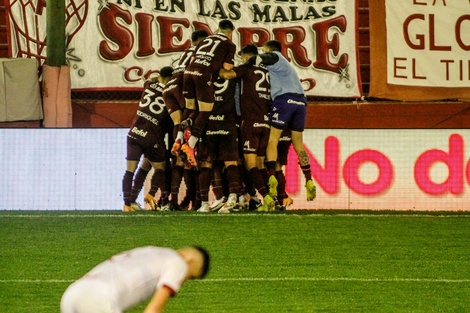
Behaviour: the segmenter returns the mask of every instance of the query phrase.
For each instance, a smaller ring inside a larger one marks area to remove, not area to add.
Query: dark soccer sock
[[[175,203],[178,203],[178,195],[183,175],[183,167],[178,165],[175,165],[172,170],[171,185],[171,201]]]
[[[154,172],[154,173],[151,180],[151,187],[149,191],[149,194],[155,197],[156,193],[157,193],[158,189],[161,189],[163,193],[164,187],[163,189],[165,183],[164,170],[160,169],[156,169]]]
[[[268,172],[266,168],[262,168],[261,170],[260,168],[260,172],[263,178],[264,183],[267,185],[269,178]]]
[[[308,165],[300,166],[303,173],[306,181],[310,180],[312,179],[311,175],[311,171],[310,164],[306,164]]]
[[[223,166],[214,164],[212,174],[212,190],[216,199],[219,199],[223,197],[223,185],[222,181],[223,171]]]
[[[209,195],[208,197],[210,187],[211,179],[211,170],[212,169],[204,167],[200,169],[198,182],[199,180],[199,189],[200,197],[201,201],[208,201]]]
[[[280,170],[275,172],[275,176],[278,182],[277,191],[277,199],[280,201],[287,197],[285,189],[286,185],[286,181],[284,173],[282,170]]]
[[[266,161],[265,163],[267,172],[268,174],[268,178],[273,175],[275,174],[276,161]]]
[[[260,171],[260,170],[256,167],[249,169],[250,176],[253,183],[255,187],[263,198],[268,194],[268,193],[264,179]]]
[[[133,172],[127,171],[126,171],[123,177],[122,184],[123,197],[124,203],[125,205],[130,206],[132,202],[131,201],[131,196],[132,182],[134,174]]]
[[[197,180],[198,180],[197,176],[198,172],[196,170],[188,169],[184,169],[183,174],[186,187],[186,192],[185,196],[189,198],[193,203],[196,199],[197,195],[197,187],[198,183]]]
[[[244,192],[249,194],[251,196],[255,196],[256,194],[256,190],[251,175],[249,171],[246,167],[242,165],[243,176],[242,177],[242,183],[244,186]]]
[[[227,174],[227,178],[229,190],[229,194],[233,193],[238,195],[239,193],[239,185],[240,177],[238,169],[239,168],[235,165],[231,165],[226,168]]]
[[[131,203],[137,202],[136,201],[136,200],[139,194],[142,189],[144,182],[149,172],[149,171],[144,169],[140,166],[137,172],[134,177],[133,183],[131,191],[131,200],[130,198]]]

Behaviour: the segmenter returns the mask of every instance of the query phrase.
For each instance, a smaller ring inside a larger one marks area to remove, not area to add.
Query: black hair
[[[280,52],[282,48],[280,41],[276,40],[271,40],[264,43],[264,46],[269,47],[271,50],[278,51]]]
[[[159,72],[160,76],[164,78],[171,77],[173,72],[173,68],[170,66],[164,66],[166,67],[162,67]]]
[[[232,32],[235,28],[233,24],[230,20],[221,20],[218,25],[219,29],[224,30],[232,30]]]
[[[258,53],[258,49],[256,45],[252,44],[249,44],[242,48],[241,53],[244,54],[250,54],[257,55]]]
[[[202,270],[201,274],[199,278],[201,279],[205,277],[209,271],[210,267],[210,256],[208,252],[205,248],[198,246],[191,246],[195,249],[200,252],[203,258]]]
[[[194,42],[198,40],[199,39],[203,38],[208,37],[208,35],[207,31],[201,29],[194,31],[191,35],[191,40]]]

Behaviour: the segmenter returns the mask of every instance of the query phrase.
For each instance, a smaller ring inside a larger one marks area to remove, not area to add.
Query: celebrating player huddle
[[[316,189],[311,177],[309,158],[303,146],[303,132],[305,124],[307,102],[298,76],[294,68],[281,53],[281,43],[273,39],[263,44],[263,53],[259,55],[257,46],[249,44],[240,51],[242,62],[238,67],[234,63],[236,47],[232,41],[233,25],[230,20],[221,20],[217,33],[210,35],[201,29],[192,33],[192,46],[182,53],[174,68],[163,67],[158,78],[145,84],[138,111],[128,134],[127,167],[123,180],[124,213],[141,208],[135,201],[151,165],[154,169],[150,191],[144,198],[150,209],[169,210],[187,210],[191,203],[191,210],[206,213],[210,212],[229,213],[248,209],[266,212],[284,209],[294,201],[284,192],[286,182],[282,167],[287,164],[287,154],[291,144],[298,156],[299,163],[306,180],[307,201],[313,200],[316,195]],[[183,176],[186,187],[186,197],[178,203],[178,196]],[[134,173],[143,154],[144,160],[136,176]],[[212,185],[214,200],[209,204],[209,192]],[[157,190],[161,191],[160,201],[154,200]],[[165,134],[169,138],[167,147],[164,142]]]

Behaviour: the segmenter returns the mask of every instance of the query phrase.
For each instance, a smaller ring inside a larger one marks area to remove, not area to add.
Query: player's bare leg
[[[304,175],[306,182],[307,197],[307,201],[311,201],[315,199],[316,195],[316,187],[312,179],[311,175],[310,162],[309,157],[303,145],[303,133],[298,131],[292,131],[291,134],[292,140],[292,144],[298,156],[299,164]]]

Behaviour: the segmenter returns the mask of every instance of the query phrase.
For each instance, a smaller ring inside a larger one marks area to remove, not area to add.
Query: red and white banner
[[[292,3],[288,1],[245,0],[233,1],[207,0],[162,0],[156,1],[126,0],[108,1],[66,0],[66,31],[68,35],[67,59],[71,67],[72,89],[77,90],[92,90],[109,89],[130,90],[142,87],[142,80],[164,66],[170,65],[190,43],[190,33],[196,29],[205,29],[214,32],[220,19],[230,19],[236,27],[233,40],[239,50],[248,43],[261,44],[270,39],[280,40],[284,47],[283,52],[296,67],[301,78],[307,95],[343,97],[357,97],[363,95],[359,73],[356,10],[356,1],[348,0],[302,1]],[[12,57],[35,57],[44,61],[46,57],[46,1],[5,0],[8,20]]]
[[[405,101],[421,101],[455,99],[470,99],[470,2],[466,1],[446,0],[412,0],[402,1],[386,0],[384,1],[369,1],[370,25],[370,85],[369,96],[373,97]]]
[[[413,86],[444,87],[468,87],[470,83],[470,1],[423,0],[401,1],[399,6],[396,0],[386,0],[387,54],[387,79],[390,84]]]

